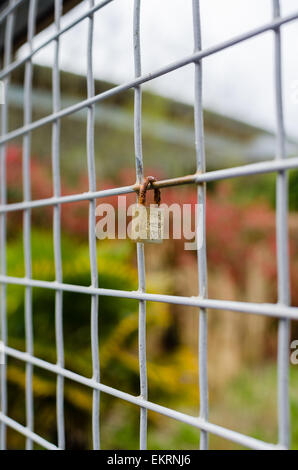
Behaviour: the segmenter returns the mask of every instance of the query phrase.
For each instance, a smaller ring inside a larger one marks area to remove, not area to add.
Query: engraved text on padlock
[[[139,191],[139,205],[136,206],[133,214],[132,225],[132,231],[131,238],[136,241],[141,242],[162,243],[164,236],[164,211],[159,207],[161,198],[160,191],[158,188],[154,187],[154,198],[155,204],[149,207],[145,207],[147,189],[157,180],[154,176],[149,176],[144,179]]]
[[[162,243],[164,236],[164,210],[156,205],[151,205],[150,207],[146,207],[142,205],[134,205],[132,214],[133,213],[131,229],[131,239],[137,242]]]

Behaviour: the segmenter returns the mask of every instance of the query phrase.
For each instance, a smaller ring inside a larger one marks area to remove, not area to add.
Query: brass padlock
[[[154,188],[154,200],[155,204],[148,207],[145,206],[146,200],[146,191],[156,179],[150,175],[149,177],[145,178],[143,183],[140,188],[139,195],[139,204],[133,207],[131,231],[131,239],[137,242],[162,243],[164,236],[164,210],[160,206],[161,197],[159,188]]]

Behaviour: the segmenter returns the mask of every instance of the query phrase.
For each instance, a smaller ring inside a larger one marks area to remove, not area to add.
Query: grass
[[[264,367],[252,368],[241,371],[236,378],[229,383],[222,392],[220,397],[211,402],[210,411],[210,418],[212,422],[223,425],[233,430],[241,432],[250,436],[268,442],[276,443],[278,439],[277,406],[277,374],[276,365],[270,364]],[[291,366],[290,371],[290,401],[291,423],[291,448],[298,449],[298,366]],[[241,447],[236,444],[228,442],[216,436],[211,436],[210,441],[210,447],[214,449],[240,449]]]
[[[275,364],[269,364],[263,367],[244,369],[219,392],[210,401],[210,421],[228,428],[267,442],[276,443],[278,431],[277,420],[277,373]],[[165,417],[149,412],[148,441],[148,448],[156,450],[163,449],[169,450],[176,449],[199,449],[199,431],[183,423],[179,423]],[[106,441],[107,448],[138,449],[138,414],[136,409],[133,414],[136,427],[133,429],[130,419],[132,410],[121,406],[123,419],[118,424],[117,432],[113,432],[113,418],[107,428],[109,437]],[[291,442],[291,449],[298,449],[298,366],[291,366],[290,371]],[[243,448],[237,444],[210,434],[210,449],[217,450],[223,449],[230,450],[239,450]],[[102,438],[104,439],[105,432],[103,423],[102,432]]]

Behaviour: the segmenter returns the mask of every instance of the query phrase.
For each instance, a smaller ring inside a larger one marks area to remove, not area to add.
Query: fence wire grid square
[[[95,96],[92,57],[94,45],[93,38],[94,14],[115,0],[84,0],[89,10],[64,27],[60,27],[64,1],[54,0],[54,33],[35,49],[33,42],[36,35],[36,14],[39,0],[10,0],[0,14],[0,22],[4,32],[4,58],[0,74],[6,97],[12,72],[25,64],[24,87],[24,126],[8,132],[9,103],[1,104],[0,169],[0,235],[1,335],[3,356],[22,360],[26,368],[26,427],[9,417],[7,413],[7,371],[5,363],[1,366],[1,410],[0,415],[1,449],[6,449],[6,428],[10,427],[26,437],[26,449],[33,449],[35,443],[46,449],[65,449],[64,404],[64,379],[70,380],[90,388],[93,392],[92,432],[94,449],[100,449],[100,392],[104,393],[139,406],[140,412],[140,449],[147,448],[147,410],[152,411],[200,429],[200,449],[208,449],[208,434],[211,433],[250,449],[285,449],[290,447],[289,381],[289,342],[290,320],[298,320],[298,308],[291,307],[289,285],[288,230],[287,226],[288,208],[287,170],[298,167],[298,157],[287,158],[282,95],[281,29],[284,24],[298,20],[298,12],[285,17],[281,16],[279,0],[272,0],[273,17],[270,22],[207,49],[201,47],[200,1],[192,0],[194,53],[142,76],[141,61],[140,20],[141,0],[133,0],[133,36],[135,79]],[[278,286],[278,301],[275,305],[210,299],[207,293],[206,224],[197,227],[197,233],[203,242],[198,251],[199,296],[191,297],[151,294],[146,292],[143,244],[137,243],[137,252],[139,287],[137,291],[123,291],[99,288],[96,255],[95,220],[96,199],[110,196],[136,192],[136,185],[96,191],[94,143],[94,110],[97,103],[129,89],[134,89],[134,116],[135,161],[137,184],[143,181],[142,138],[142,84],[193,63],[195,82],[194,114],[195,118],[195,142],[197,161],[197,172],[186,180],[177,178],[156,183],[156,188],[184,183],[196,185],[198,201],[205,210],[206,182],[276,172],[276,219]],[[276,120],[276,156],[274,160],[206,172],[202,94],[202,67],[205,58],[267,32],[272,31],[274,38],[274,64]],[[209,422],[208,417],[207,340],[207,309],[229,310],[244,314],[255,314],[278,318],[278,443],[268,443]],[[191,416],[148,401],[146,361],[146,301],[169,303],[197,307],[199,326],[199,376],[198,399],[200,403],[200,416]],[[98,300],[101,295],[139,300],[139,354],[140,396],[134,396],[103,384],[100,380],[98,333]],[[89,200],[89,238],[90,266],[92,283],[90,287],[65,284],[63,280],[61,250],[61,203]],[[63,322],[62,300],[64,292],[82,293],[91,296],[91,337],[93,375],[90,379],[66,369],[64,365]],[[89,192],[62,197],[60,187],[60,119],[87,108],[87,148]],[[61,108],[59,74],[60,36],[84,20],[88,20],[87,61],[87,99],[67,108]],[[31,254],[31,211],[34,207],[53,206],[53,230],[55,269],[55,282],[32,279]],[[33,347],[32,290],[36,287],[53,290],[55,294],[55,318],[57,363],[53,364],[35,357]],[[52,125],[52,140],[53,196],[47,199],[32,200],[30,182],[30,136],[32,131],[48,124]],[[57,375],[56,405],[57,411],[57,442],[53,443],[34,432],[34,415],[33,370],[36,366]],[[32,121],[33,56],[50,43],[54,43],[55,52],[52,74],[52,113],[36,121]],[[25,327],[26,353],[7,346],[7,288],[9,284],[23,286],[25,291]],[[23,215],[25,278],[7,276],[6,255],[7,236],[6,231],[7,214],[19,210]],[[23,138],[23,202],[7,204],[6,171],[6,156],[7,144],[18,136]],[[28,1],[27,40],[29,51],[25,57],[14,60],[13,42],[16,10]]]

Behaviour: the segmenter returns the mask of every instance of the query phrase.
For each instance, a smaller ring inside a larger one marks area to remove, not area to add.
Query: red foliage
[[[275,212],[266,204],[255,203],[247,207],[232,202],[231,187],[227,181],[217,185],[216,191],[207,197],[207,209],[206,213],[208,262],[210,269],[222,267],[229,271],[239,285],[245,280],[245,268],[256,254],[256,248],[265,250],[268,254],[263,264],[264,276],[271,282],[276,280],[276,249],[275,226]],[[62,228],[64,232],[87,239],[88,233],[88,201],[81,201],[71,204],[63,204],[62,209]],[[9,147],[7,153],[7,177],[8,199],[10,203],[22,200],[22,157],[21,150],[16,147]],[[53,193],[51,167],[39,159],[32,157],[31,162],[31,185],[32,199],[42,199],[51,197]],[[170,205],[174,203],[183,204],[191,204],[194,211],[197,200],[196,190],[190,187],[162,189],[162,202]],[[100,189],[131,185],[135,182],[135,174],[133,170],[127,169],[120,172],[114,181],[106,180],[100,183]],[[298,243],[293,234],[293,227],[290,234],[291,281],[294,287],[298,281]],[[53,208],[50,206],[32,210],[33,225],[38,226],[51,227]],[[196,252],[186,252],[183,248],[184,240],[173,240],[174,251],[173,262],[177,264],[192,261]],[[62,177],[61,182],[61,194],[84,193],[88,184],[88,176],[84,173],[72,188]],[[13,212],[8,215],[8,228],[15,230],[17,225],[21,231],[22,221],[21,212]],[[110,197],[99,200],[117,206],[117,197]],[[136,196],[132,194],[127,196],[127,205],[135,201]],[[298,305],[298,295],[293,288],[294,303]],[[294,231],[298,226],[298,220],[294,219]],[[163,177],[154,170],[152,174]],[[151,195],[147,198],[150,202]]]

